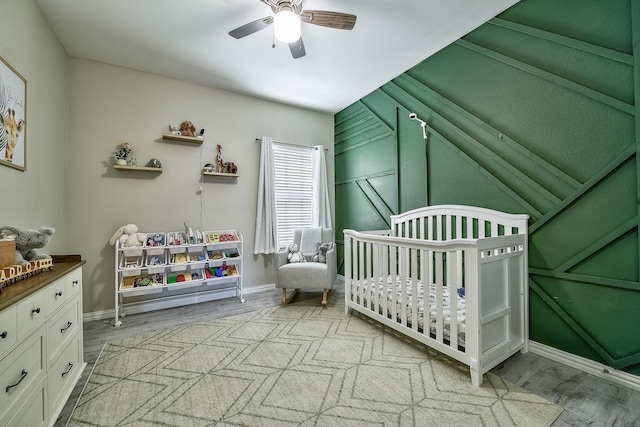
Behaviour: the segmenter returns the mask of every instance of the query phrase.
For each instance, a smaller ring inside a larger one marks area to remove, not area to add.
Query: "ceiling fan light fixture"
[[[298,40],[301,35],[301,20],[299,15],[293,12],[292,8],[284,7],[277,12],[274,18],[274,34],[277,39],[284,43],[292,43]]]

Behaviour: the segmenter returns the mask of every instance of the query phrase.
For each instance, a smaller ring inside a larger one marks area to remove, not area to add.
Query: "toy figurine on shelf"
[[[214,170],[218,173],[223,173],[225,172],[225,168],[224,163],[222,159],[221,153],[222,147],[219,143],[217,146],[216,166],[216,170]]]
[[[221,155],[222,146],[219,143],[217,146],[217,152],[215,170],[216,173],[237,174],[238,169],[234,162],[224,162]]]

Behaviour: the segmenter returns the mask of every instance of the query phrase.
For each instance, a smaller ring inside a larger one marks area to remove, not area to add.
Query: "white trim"
[[[611,382],[640,392],[640,377],[623,371],[620,371],[595,361],[560,350],[531,340],[528,347],[531,352],[558,362],[562,363]]]
[[[226,288],[228,289],[214,290],[193,294],[189,294],[172,296],[146,301],[142,301],[128,304],[124,307],[124,311],[129,315],[192,304],[211,301],[221,299],[236,297],[236,288]],[[108,309],[87,313],[83,313],[83,322],[115,318],[115,309]],[[243,296],[269,290],[275,289],[275,283],[270,283],[243,289]]]

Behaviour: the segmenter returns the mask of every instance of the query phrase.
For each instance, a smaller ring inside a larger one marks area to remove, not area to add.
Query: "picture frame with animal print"
[[[24,171],[26,170],[26,144],[27,82],[5,59],[0,56],[0,164]]]

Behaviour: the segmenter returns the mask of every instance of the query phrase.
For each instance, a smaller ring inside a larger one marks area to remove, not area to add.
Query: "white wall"
[[[84,271],[84,311],[88,313],[111,309],[114,305],[114,251],[107,241],[122,224],[136,223],[142,232],[179,231],[184,223],[205,229],[236,229],[245,236],[244,284],[248,287],[272,283],[275,275],[269,257],[252,255],[254,235],[260,145],[255,143],[255,138],[268,135],[279,141],[308,145],[324,144],[331,150],[327,153],[329,188],[333,189],[333,116],[292,107],[132,70],[86,60],[69,58],[69,215],[71,248],[87,261]],[[118,144],[125,140],[133,144],[139,164],[145,163],[152,157],[163,162],[163,174],[115,171],[110,164],[110,155]],[[168,130],[166,125],[191,120],[198,129],[205,128],[204,143],[200,146],[162,140],[160,135]],[[204,163],[215,163],[216,145],[221,143],[223,160],[237,163],[240,176],[236,178],[205,177],[202,196],[196,193],[201,182],[201,169]]]
[[[49,253],[60,254],[68,253],[67,189],[67,78],[67,55],[37,7],[32,0],[3,0],[0,9],[0,55],[27,80],[26,127],[26,172],[0,165],[0,226],[9,225],[25,229],[37,228],[41,226],[53,226],[57,230],[45,251]]]

